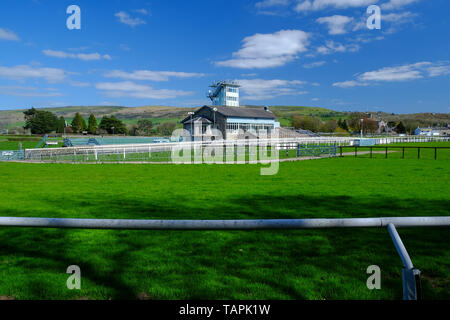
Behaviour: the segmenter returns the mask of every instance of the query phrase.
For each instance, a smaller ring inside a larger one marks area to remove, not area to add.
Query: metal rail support
[[[402,273],[403,289],[403,300],[421,300],[420,272],[420,270],[414,268],[413,264],[407,251],[393,223],[389,223],[387,228],[388,228],[391,237],[397,251],[402,261],[403,265]]]

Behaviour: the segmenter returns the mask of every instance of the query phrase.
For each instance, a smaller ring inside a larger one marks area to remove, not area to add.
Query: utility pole
[[[192,135],[191,139],[193,139],[194,135],[193,130],[193,115],[196,113],[192,112],[188,112],[189,116],[190,114],[191,122],[191,137]]]
[[[215,116],[216,112],[218,109],[217,108],[213,108],[214,114],[213,115],[214,119],[213,124],[213,128],[215,128]]]
[[[361,123],[361,127],[360,130],[361,128],[360,134],[360,138],[363,138],[363,123],[364,119],[360,119]]]

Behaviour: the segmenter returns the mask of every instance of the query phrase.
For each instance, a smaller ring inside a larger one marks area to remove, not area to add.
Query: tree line
[[[352,133],[358,133],[362,130],[365,135],[369,134],[373,135],[379,132],[379,122],[371,118],[365,113],[353,112],[345,119],[338,118],[338,120],[332,119],[325,121],[318,117],[312,116],[293,115],[291,122],[291,126],[295,128],[307,130],[317,133],[321,132],[324,133],[332,133],[340,135],[349,135]],[[412,128],[411,126],[407,127],[401,120],[400,122],[388,122],[380,128],[382,133],[395,131],[396,133],[401,134],[408,133],[412,135],[416,127]]]
[[[135,136],[142,135],[151,135],[156,133],[162,135],[170,135],[177,125],[174,123],[163,123],[155,127],[151,121],[147,119],[138,120],[137,124],[132,124],[127,127],[122,121],[113,115],[109,116],[103,116],[99,123],[94,114],[90,114],[87,123],[80,113],[76,113],[70,124],[66,120],[63,116],[58,117],[50,111],[40,110],[32,108],[24,112],[25,124],[24,129],[29,129],[32,134],[46,134],[54,132],[61,134],[68,134],[72,133],[79,134],[86,134],[97,135],[110,134],[131,135]]]

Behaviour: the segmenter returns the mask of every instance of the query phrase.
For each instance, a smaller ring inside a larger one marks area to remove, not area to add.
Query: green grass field
[[[19,150],[19,142],[22,146],[22,149],[31,149],[36,148],[37,143],[42,140],[42,137],[36,136],[28,136],[0,135],[0,150]],[[49,141],[57,141],[59,145],[52,146],[48,146],[49,148],[62,147],[63,142],[61,138],[50,138]]]
[[[116,299],[120,298],[185,299],[402,299],[401,263],[386,229],[303,230],[291,231],[139,231],[38,229],[1,227],[0,232],[0,295],[21,299]],[[0,163],[0,210],[2,216],[94,218],[175,219],[335,218],[346,217],[413,216],[449,215],[450,167],[447,160],[377,159],[336,158],[280,164],[279,174],[272,176],[260,176],[260,165],[130,165],[124,164],[92,165]],[[450,236],[448,228],[399,229],[399,231],[414,263],[422,272],[423,297],[427,299],[450,299]],[[371,291],[366,288],[366,267],[379,264],[382,274],[382,289]],[[65,269],[70,265],[80,265],[82,277],[81,290],[67,290]]]

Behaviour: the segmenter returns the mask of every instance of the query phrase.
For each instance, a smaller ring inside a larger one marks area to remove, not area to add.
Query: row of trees
[[[31,108],[31,109],[24,111],[25,124],[24,129],[30,129],[32,133],[42,134],[45,133],[49,133],[57,130],[59,125],[58,118],[52,113],[48,111],[36,110],[35,108]]]
[[[349,129],[346,120],[341,121],[341,119],[337,120],[333,119],[326,121],[322,121],[320,118],[312,116],[303,116],[297,115],[292,118],[291,125],[293,128],[308,130],[314,132],[323,132],[340,134],[345,135],[349,135]]]
[[[365,135],[370,134],[377,134],[379,127],[378,121],[371,119],[364,113],[354,112],[349,115],[347,119],[339,119],[337,120],[333,119],[326,121],[322,121],[321,118],[312,116],[304,116],[296,115],[292,117],[291,126],[296,128],[308,130],[315,132],[321,132],[341,134],[350,134],[350,132],[360,132],[362,130]],[[412,133],[416,127],[411,126],[407,127],[400,121],[399,123],[391,122],[387,123],[387,129],[385,125],[384,130],[393,130],[399,134],[408,133]]]
[[[127,126],[119,119],[114,116],[103,116],[99,124],[94,114],[89,115],[87,123],[80,113],[76,113],[70,125],[67,122],[63,116],[59,117],[49,111],[38,110],[34,108],[25,111],[24,115],[26,123],[23,129],[30,129],[32,134],[44,134],[53,132],[60,133],[70,133],[109,134],[127,134],[136,136],[139,135],[150,135],[156,133],[162,135],[170,135],[177,125],[174,123],[163,123],[155,128],[150,120],[144,119],[138,121],[136,126],[135,124]]]
[[[363,134],[374,134],[378,132],[379,126],[378,121],[368,117],[366,113],[354,112],[349,114],[348,121],[349,129],[354,132],[360,132],[362,128]],[[403,134],[408,133],[412,134],[417,126],[413,128],[411,126],[411,132],[407,132],[407,128],[405,126],[402,121],[398,122],[390,121],[386,123],[380,128],[382,133],[394,131],[399,134]]]

